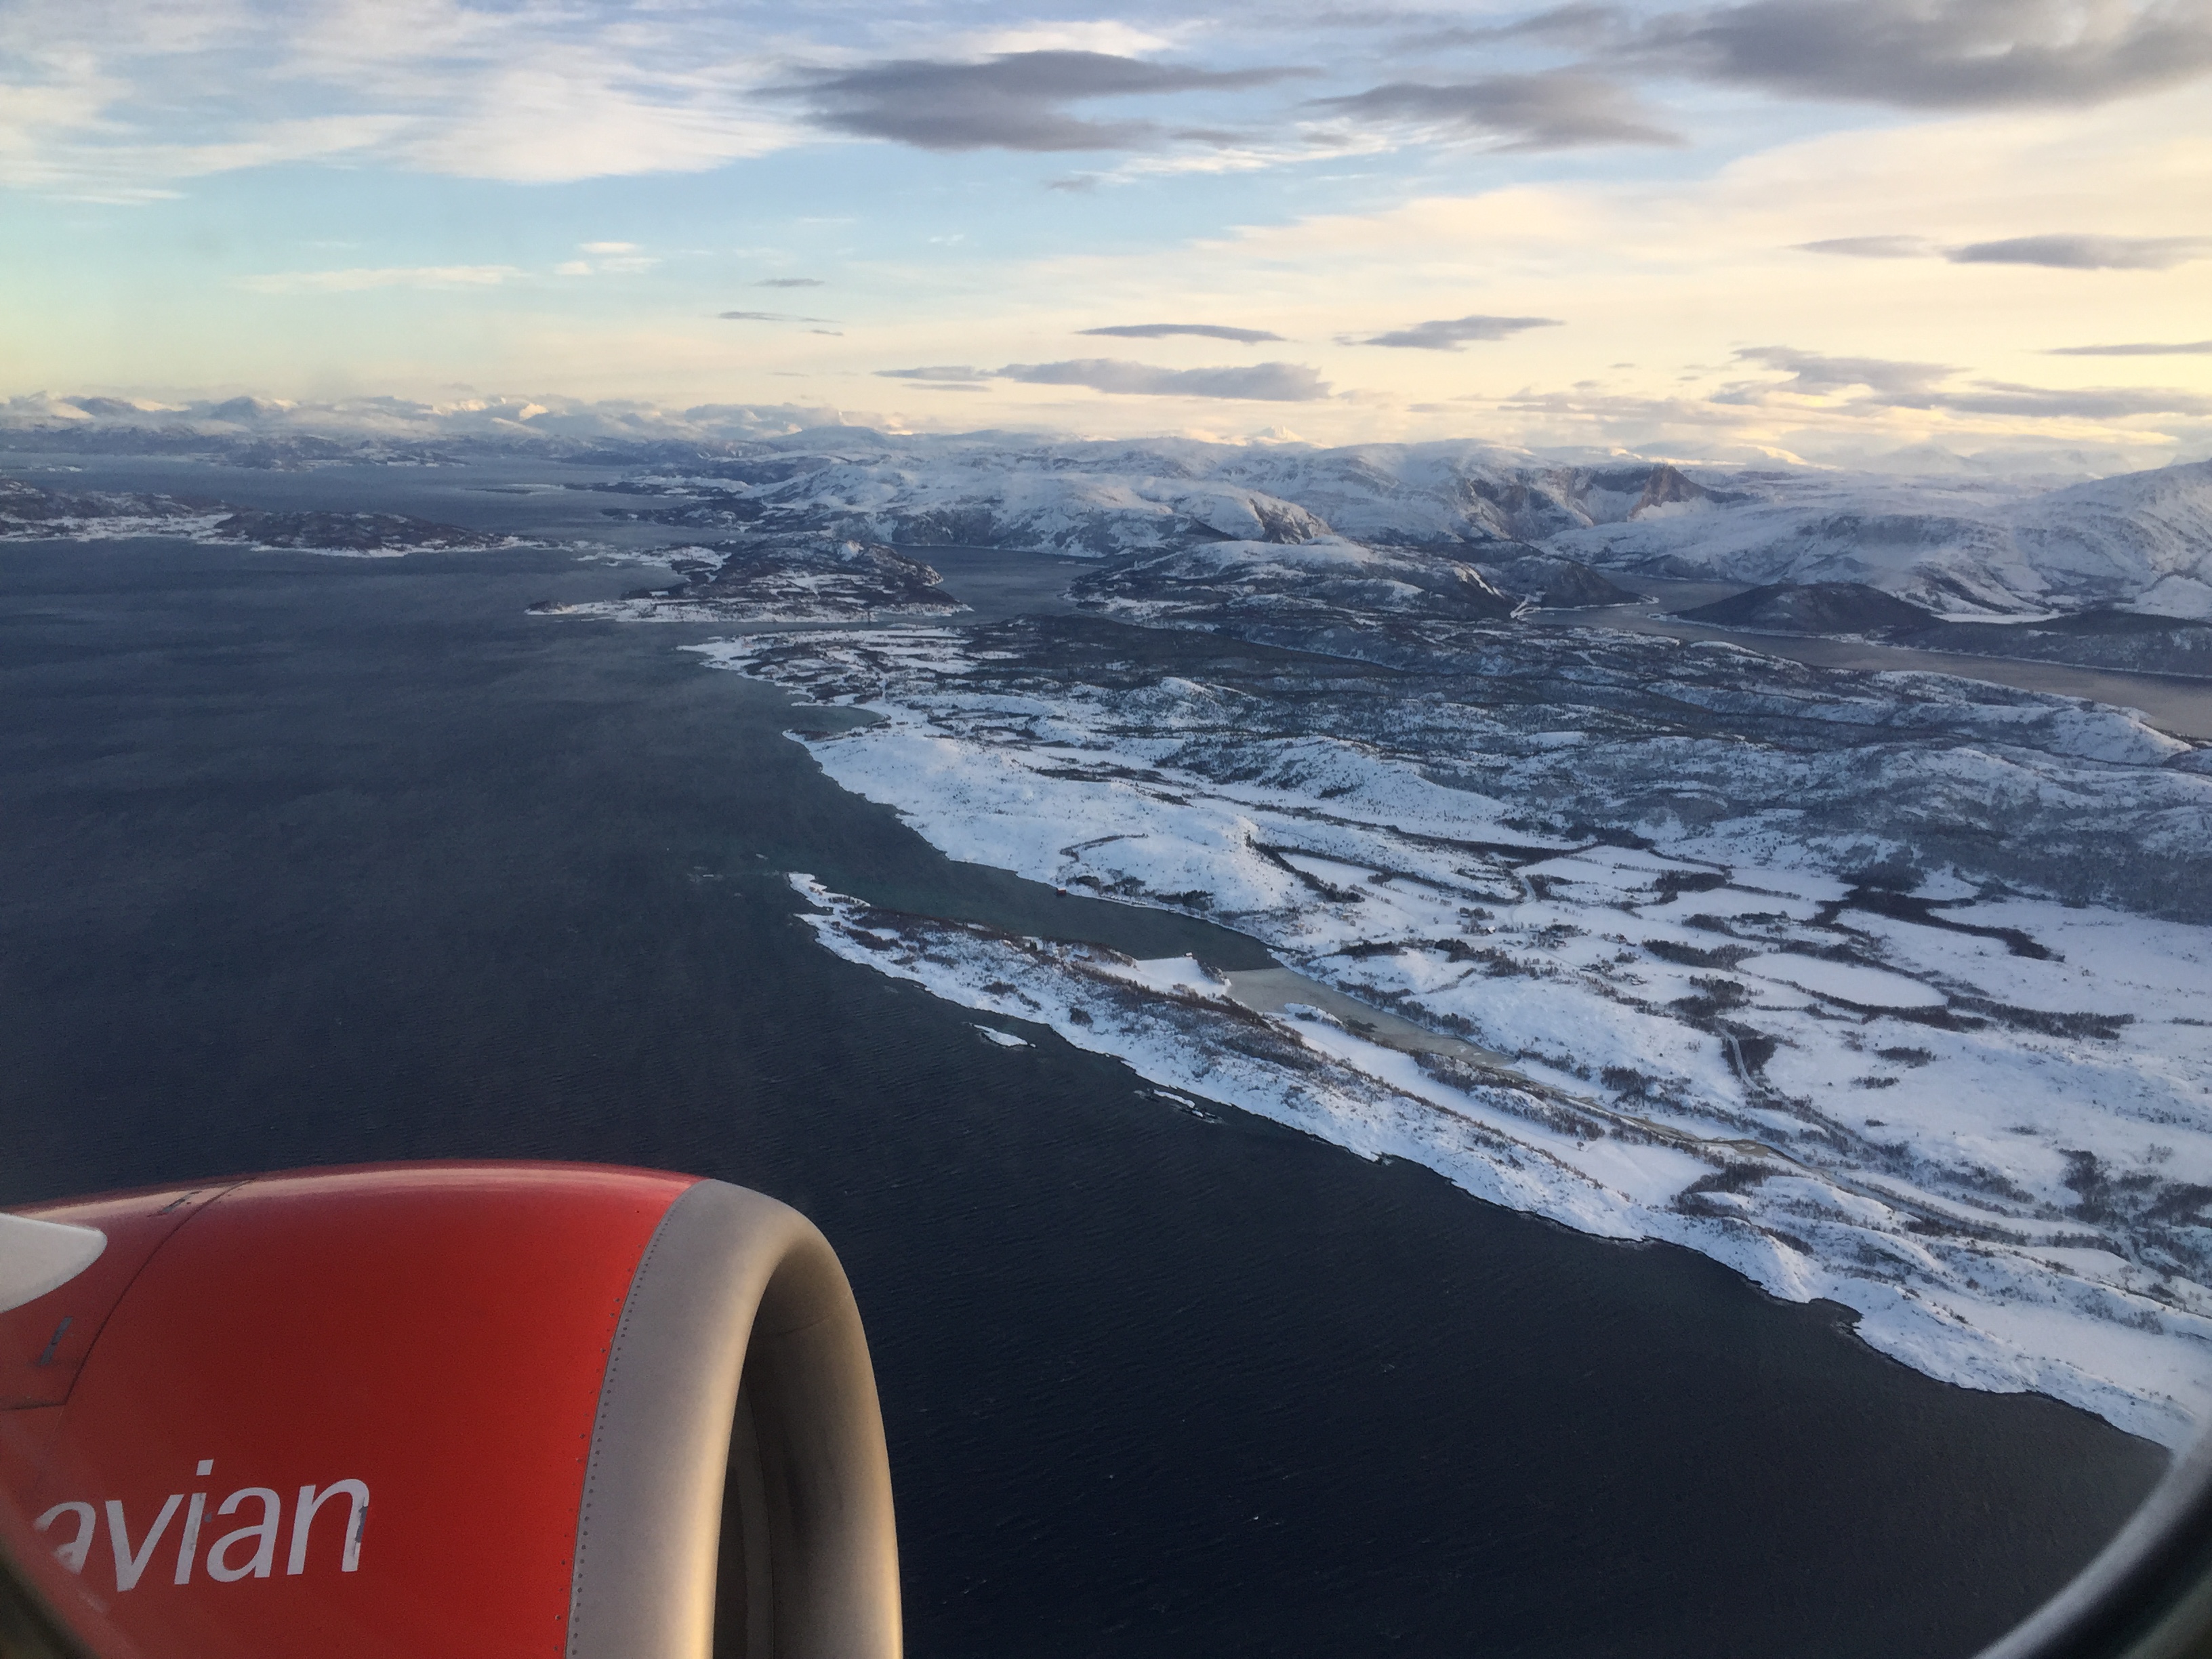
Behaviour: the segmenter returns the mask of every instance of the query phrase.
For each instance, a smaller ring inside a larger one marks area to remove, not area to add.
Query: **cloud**
[[[723,77],[626,62],[621,49],[566,45],[454,74],[452,106],[412,121],[410,135],[391,149],[395,158],[413,169],[455,176],[539,184],[655,173],[701,171],[784,148],[798,137],[787,125],[754,107],[745,88]]]
[[[1244,343],[1282,341],[1283,337],[1272,331],[1206,324],[1156,323],[1105,326],[1078,331],[1081,335],[1149,339],[1178,336],[1194,336]]]
[[[1538,317],[1510,317],[1474,314],[1456,319],[1431,320],[1362,339],[1346,339],[1345,343],[1383,347],[1456,352],[1468,342],[1495,342],[1529,329],[1562,325],[1559,319]]]
[[[1401,82],[1376,87],[1356,94],[1312,100],[1314,106],[1356,119],[1417,127],[1436,133],[1486,137],[1504,152],[1528,152],[1608,144],[1678,145],[1684,140],[1646,118],[1633,94],[1608,80],[1578,71],[1558,70],[1529,74],[1501,74],[1451,85]]]
[[[1109,393],[1279,401],[1310,401],[1330,397],[1330,389],[1310,367],[1284,362],[1172,370],[1119,360],[1087,359],[1036,365],[1010,365],[999,372],[1006,378],[1030,384],[1082,386]]]
[[[635,253],[636,243],[614,241],[596,241],[578,244],[582,250],[600,256],[595,261],[569,260],[555,267],[556,276],[574,276],[637,274],[651,270],[662,263],[659,257]]]
[[[989,372],[977,369],[969,366],[936,366],[879,370],[875,372],[878,377],[951,383],[985,384],[995,377]]]
[[[1918,109],[1966,110],[2012,106],[2091,105],[2178,86],[2212,71],[2212,13],[2198,0],[1751,0],[1750,3],[1680,11],[1655,17],[1637,33],[1622,55],[1642,64],[1789,96],[1848,100]]]
[[[1979,382],[1974,390],[1944,393],[1940,407],[1965,413],[2033,418],[2120,419],[2140,416],[2179,414],[2199,416],[2212,414],[2212,397],[2172,388],[2043,388],[2004,382]]]
[[[1930,258],[1940,251],[1923,238],[1908,235],[1874,235],[1825,240],[1794,245],[1796,251],[1860,258],[1890,259]]]
[[[1747,383],[1716,395],[1716,403],[1756,403],[1775,391],[1814,396],[1865,386],[1874,400],[1889,407],[1927,408],[1933,406],[1935,384],[1959,372],[1949,365],[1868,357],[1838,357],[1782,346],[1745,348],[1735,352],[1735,360],[1786,373],[1790,378],[1778,386],[1771,382]]]
[[[255,293],[272,294],[348,292],[384,289],[449,289],[495,286],[526,274],[517,268],[506,265],[451,265],[446,266],[357,268],[320,271],[271,273],[242,277],[239,285]]]
[[[2028,264],[2062,269],[2086,270],[2100,269],[2166,270],[2203,257],[2212,249],[2212,239],[2195,237],[2138,238],[2077,234],[2042,234],[1976,243],[1945,250],[1945,257],[1954,263]]]
[[[1397,42],[1400,50],[1415,52],[1466,46],[1486,46],[1522,41],[1560,44],[1582,48],[1620,34],[1626,15],[1619,6],[1570,3],[1506,24],[1482,26],[1451,25],[1405,37]]]
[[[996,379],[1035,385],[1081,386],[1111,394],[1265,401],[1315,401],[1331,398],[1332,390],[1310,366],[1280,362],[1175,370],[1121,360],[1083,359],[1039,364],[1011,364],[992,371],[963,366],[878,370],[881,377],[931,382],[941,387],[979,385]]]
[[[8,31],[13,49],[0,101],[0,184],[116,202],[159,200],[178,181],[307,161],[524,181],[550,181],[653,171],[696,170],[784,147],[806,135],[786,112],[763,106],[756,94],[768,67],[737,25],[702,9],[470,4],[467,0],[325,0],[305,5],[222,0],[187,6],[170,0],[17,0]]]
[[[789,289],[827,287],[823,281],[809,277],[781,277],[761,280],[753,285],[765,288]]]
[[[1001,54],[973,64],[903,58],[818,76],[794,91],[805,97],[816,123],[831,130],[943,151],[998,149],[1038,152],[1121,149],[1152,145],[1164,137],[1157,124],[1144,119],[1090,120],[1070,114],[1067,105],[1091,100],[1242,89],[1272,84],[1304,71],[1278,67],[1216,71],[1085,50],[1043,50]]]
[[[1826,395],[1857,391],[1861,395],[1846,400],[1850,407],[1929,411],[2035,420],[2055,419],[2114,420],[2148,415],[2212,415],[2212,396],[2172,388],[2123,387],[2051,388],[1983,380],[1964,387],[1942,384],[1960,371],[1945,365],[1865,357],[1834,357],[1785,347],[1760,347],[1737,351],[1737,360],[1784,372],[1790,377],[1784,382],[1741,383],[1713,396],[1713,404],[1736,406],[1765,404],[1777,394]]]
[[[1955,264],[2026,264],[2070,270],[2166,270],[2202,258],[2212,251],[2212,237],[2141,238],[2077,234],[2044,234],[1946,246],[1914,235],[1875,235],[1832,239],[1794,245],[1797,251],[1855,258],[1883,259],[1942,258]]]
[[[716,313],[718,319],[781,323],[826,324],[837,320],[809,316],[742,310],[733,310]]]
[[[2212,339],[2179,343],[2135,343],[2050,349],[2044,355],[2089,356],[2212,356]]]

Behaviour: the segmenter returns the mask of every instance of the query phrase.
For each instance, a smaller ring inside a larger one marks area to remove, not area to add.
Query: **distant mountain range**
[[[280,407],[245,399],[174,411],[88,398],[13,404],[0,410],[0,450],[199,453],[233,465],[293,468],[345,465],[450,465],[523,450],[623,471],[621,515],[726,537],[805,532],[890,545],[1018,547],[1092,558],[1161,555],[1225,542],[1297,544],[1332,539],[1465,561],[1513,596],[1552,604],[1601,603],[1619,595],[1587,573],[1770,584],[1856,584],[1957,620],[2019,618],[2112,608],[2180,618],[2212,618],[2212,461],[2053,487],[1989,477],[1909,477],[1785,468],[1734,469],[1638,459],[1572,464],[1472,441],[1321,448],[1169,439],[1095,442],[1018,434],[897,434],[843,425],[775,432],[770,410],[720,424],[737,436],[669,435],[666,422],[565,421],[530,404],[433,418],[402,404],[339,433],[307,431]]]
[[[759,454],[671,465],[648,485],[667,499],[641,514],[687,525],[817,531],[897,544],[1018,546],[1091,557],[1160,554],[1224,541],[1301,544],[1336,538],[1368,546],[1442,554],[1490,568],[1540,556],[1613,574],[1776,583],[1854,582],[1954,618],[1999,618],[2112,606],[2179,617],[2212,617],[2212,463],[2196,463],[2048,490],[1989,481],[1924,481],[1802,471],[1692,469],[1660,462],[1567,466],[1483,446],[1457,443],[1322,449],[1253,448],[1192,441],[1015,443],[805,433],[758,445]]]

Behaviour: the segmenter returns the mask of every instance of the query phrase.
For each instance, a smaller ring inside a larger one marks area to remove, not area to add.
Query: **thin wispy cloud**
[[[1437,351],[1458,351],[1468,343],[1501,341],[1531,329],[1562,326],[1559,319],[1540,317],[1494,316],[1477,314],[1455,319],[1432,320],[1365,337],[1343,337],[1343,343]]]
[[[2048,349],[2044,355],[2075,356],[2109,356],[2118,357],[2185,356],[2212,356],[2212,339],[2185,343],[2131,343]]]
[[[837,319],[786,313],[744,310],[730,310],[715,313],[719,320],[819,325],[833,323]]]
[[[1421,52],[1470,46],[1490,46],[1528,42],[1566,46],[1585,51],[1623,39],[1632,21],[1622,7],[1610,4],[1568,3],[1502,24],[1485,25],[1455,24],[1418,31],[1401,37],[1394,43],[1400,52]]]
[[[1356,94],[1312,100],[1313,106],[1359,123],[1387,124],[1438,136],[1480,138],[1504,152],[1542,151],[1615,144],[1668,146],[1682,143],[1682,136],[1662,125],[1642,108],[1635,93],[1616,82],[1577,71],[1562,70],[1540,73],[1492,75],[1453,84],[1396,81]]]
[[[2212,395],[2172,387],[2044,387],[1989,379],[1955,385],[1960,370],[1947,365],[1869,357],[1832,356],[1784,346],[1740,349],[1737,361],[1787,374],[1782,382],[1741,382],[1714,395],[1711,401],[1718,405],[1758,405],[1778,396],[1832,398],[1848,393],[1845,402],[1858,408],[1942,412],[2032,420],[2122,420],[2147,416],[2204,416],[2212,413]]]
[[[1244,343],[1281,342],[1283,336],[1268,331],[1208,324],[1153,323],[1103,326],[1078,331],[1081,335],[1128,338],[1152,339],[1181,336],[1190,336]]]
[[[808,277],[780,277],[762,280],[753,284],[758,287],[783,289],[797,289],[824,287],[828,284],[822,280]]]
[[[933,366],[875,370],[878,378],[984,386],[995,377],[993,372],[978,369],[971,366]]]
[[[1946,250],[1945,257],[1954,263],[2025,264],[2069,270],[2166,270],[2212,254],[2212,237],[2128,237],[2078,234],[2044,234],[1980,242]]]
[[[659,257],[638,252],[638,244],[626,241],[596,240],[578,244],[581,251],[596,256],[591,260],[567,260],[556,267],[556,274],[565,276],[603,275],[636,275],[653,269],[662,263]]]
[[[493,288],[523,276],[526,273],[511,265],[444,265],[432,266],[384,267],[269,273],[240,278],[239,285],[251,292],[270,295],[353,292],[386,289],[457,289]]]
[[[1083,386],[1107,393],[1270,401],[1313,401],[1332,396],[1330,387],[1308,366],[1279,362],[1249,365],[1171,370],[1120,360],[1091,359],[1031,365],[1010,365],[999,372],[1004,378],[1029,384]]]
[[[1333,396],[1331,388],[1311,367],[1284,362],[1175,370],[1121,360],[1084,359],[1036,364],[1011,364],[997,369],[980,369],[966,366],[877,370],[880,377],[927,382],[942,387],[980,385],[999,380],[1032,385],[1077,386],[1116,395],[1279,402],[1317,401]]]
[[[1942,250],[1922,237],[1907,235],[1869,235],[1822,240],[1794,245],[1797,251],[1841,257],[1873,259],[1905,259],[1936,257]]]
[[[2212,255],[2212,237],[2134,237],[2059,232],[1946,246],[1911,235],[1874,235],[1831,239],[1794,245],[1797,251],[1826,255],[1875,259],[1942,258],[1954,264],[2035,265],[2051,269],[2163,270]]]
[[[1995,381],[1979,382],[1973,389],[1944,393],[1938,401],[1940,407],[1962,413],[2033,419],[2123,420],[2139,416],[2178,415],[2200,416],[2212,414],[2212,396],[2177,388],[2047,388]]]

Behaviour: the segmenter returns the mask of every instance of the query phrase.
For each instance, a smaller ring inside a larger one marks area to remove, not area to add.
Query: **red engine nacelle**
[[[774,1200],[717,1182],[616,1168],[491,1164],[391,1166],[271,1176],[40,1206],[0,1220],[0,1540],[63,1621],[98,1654],[172,1659],[312,1652],[334,1659],[530,1655],[594,1659],[703,1659],[732,1654],[893,1659],[900,1647],[896,1544],[881,1420],[858,1313],[835,1254],[807,1220]]]

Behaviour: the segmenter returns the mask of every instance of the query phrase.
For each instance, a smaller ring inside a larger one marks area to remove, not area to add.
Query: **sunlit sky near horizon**
[[[10,255],[0,266],[0,395],[559,399],[798,405],[882,426],[1364,441],[1467,436],[1545,447],[1869,464],[1928,445],[1960,454],[2078,454],[2106,469],[2212,455],[2212,0],[1749,0],[1749,3],[1246,7],[873,3],[459,3],[458,0],[6,0],[0,15],[0,171]]]

